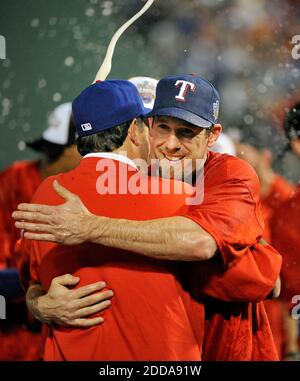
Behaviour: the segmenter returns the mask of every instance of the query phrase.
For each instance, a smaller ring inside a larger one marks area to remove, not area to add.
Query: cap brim
[[[159,116],[166,116],[175,117],[185,121],[199,127],[206,128],[210,128],[213,124],[213,123],[192,113],[192,112],[178,108],[162,108],[160,109],[155,109],[151,111],[148,115],[148,117]]]
[[[59,149],[67,147],[69,145],[62,145],[50,142],[42,138],[41,138],[31,142],[25,142],[26,146],[38,152],[42,152],[43,153],[46,151]]]
[[[38,152],[42,152],[45,144],[45,140],[41,138],[42,139],[38,139],[32,142],[26,142],[26,147],[28,147]]]

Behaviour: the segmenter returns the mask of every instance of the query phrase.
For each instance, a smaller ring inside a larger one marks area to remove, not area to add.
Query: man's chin
[[[159,164],[160,172],[160,176],[167,179],[173,179],[183,181],[184,177],[187,176],[190,171],[187,171],[184,165],[184,160],[172,161],[168,160],[164,158],[164,159],[160,161],[160,166]]]

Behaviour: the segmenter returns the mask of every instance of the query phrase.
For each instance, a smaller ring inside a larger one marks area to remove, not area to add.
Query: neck
[[[127,139],[126,139],[122,146],[112,152],[118,154],[119,154],[128,158],[132,160],[134,160],[136,158],[133,152],[132,147],[128,144]]]
[[[42,162],[40,163],[39,168],[40,175],[43,181],[47,177],[56,175],[62,172],[63,172],[63,167],[61,162],[60,159],[59,159],[54,162],[50,164],[46,164]]]

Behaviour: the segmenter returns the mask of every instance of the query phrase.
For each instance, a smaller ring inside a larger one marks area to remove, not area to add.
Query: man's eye
[[[180,131],[180,135],[184,137],[190,137],[195,135],[195,132],[191,130],[187,129],[184,129]]]
[[[158,125],[159,129],[164,130],[166,131],[170,129],[169,126],[168,126],[164,124],[160,124]]]

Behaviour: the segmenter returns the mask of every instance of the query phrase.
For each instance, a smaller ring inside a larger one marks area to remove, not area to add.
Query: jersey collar
[[[133,167],[136,169],[138,169],[134,161],[123,155],[115,153],[109,152],[100,152],[98,153],[90,153],[84,156],[83,159],[88,158],[101,158],[115,160],[123,163]]]

